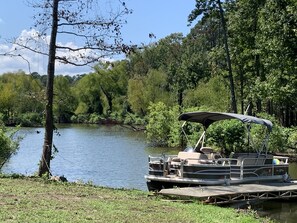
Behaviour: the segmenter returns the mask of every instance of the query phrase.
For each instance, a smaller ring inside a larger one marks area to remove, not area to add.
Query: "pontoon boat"
[[[149,190],[158,191],[164,188],[213,185],[225,185],[251,183],[273,182],[288,181],[289,178],[288,173],[288,157],[276,156],[267,153],[269,134],[272,129],[272,125],[271,121],[251,116],[231,113],[203,112],[191,112],[180,115],[179,120],[184,121],[183,127],[188,122],[202,123],[204,131],[193,149],[179,152],[178,155],[164,155],[157,157],[149,156],[149,174],[145,176]],[[268,130],[262,147],[250,152],[240,153],[235,153],[230,157],[225,157],[219,152],[215,152],[212,147],[206,146],[205,135],[207,128],[213,123],[220,120],[236,119],[248,126],[252,124],[257,124],[262,125]]]

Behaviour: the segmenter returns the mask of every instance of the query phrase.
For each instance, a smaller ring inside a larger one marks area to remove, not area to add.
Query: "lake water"
[[[148,155],[158,155],[166,151],[163,149],[150,148],[147,144],[143,132],[135,132],[120,126],[77,125],[61,125],[57,127],[59,133],[54,135],[54,143],[59,151],[51,162],[51,171],[53,175],[64,175],[70,182],[81,181],[86,183],[91,182],[96,185],[117,188],[133,188],[141,190],[147,190],[144,176],[148,170]],[[17,154],[13,156],[7,164],[3,167],[2,172],[7,173],[16,173],[28,175],[32,175],[37,172],[42,150],[44,132],[44,128],[22,128],[18,134],[25,137],[20,144],[20,148]],[[289,223],[296,222],[297,212],[297,202],[270,201],[257,205],[256,208],[262,216],[268,216],[276,220]],[[290,165],[290,175],[297,180],[297,164]]]
[[[91,182],[96,185],[119,188],[134,188],[142,190],[147,190],[144,176],[147,171],[147,160],[149,149],[145,141],[144,133],[140,132],[135,132],[120,126],[77,125],[76,125],[62,125],[58,127],[58,134],[54,134],[54,144],[58,150],[54,158],[51,162],[51,171],[53,175],[64,176],[70,181],[76,181]],[[18,134],[25,136],[20,145],[20,150],[10,160],[4,167],[2,171],[6,173],[19,173],[27,175],[31,175],[37,172],[38,168],[38,164],[41,156],[44,134],[44,128],[22,128]]]

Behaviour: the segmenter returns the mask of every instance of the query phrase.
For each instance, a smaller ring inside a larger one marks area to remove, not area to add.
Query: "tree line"
[[[205,106],[217,111],[231,111],[228,75],[228,70],[225,57],[221,22],[217,10],[209,9],[198,22],[188,35],[184,37],[181,33],[174,33],[158,41],[130,53],[125,60],[96,64],[93,72],[83,75],[71,76],[55,76],[55,117],[58,122],[70,122],[73,115],[80,115],[93,114],[108,116],[115,113],[122,114],[131,113],[143,118],[147,115],[149,104],[162,101],[168,106],[178,105],[183,108]],[[228,32],[228,40],[234,78],[235,90],[239,113],[243,113],[247,110],[251,114],[263,112],[273,115],[286,127],[296,125],[296,114],[297,80],[296,70],[297,34],[295,25],[297,21],[295,1],[288,0],[259,2],[250,0],[248,1],[228,1],[224,3],[225,16]],[[44,91],[46,76],[35,73],[27,76],[24,72],[2,74],[0,78],[1,83],[0,110],[7,120],[11,120],[27,113],[38,113],[42,115]],[[193,20],[194,9],[189,18]]]

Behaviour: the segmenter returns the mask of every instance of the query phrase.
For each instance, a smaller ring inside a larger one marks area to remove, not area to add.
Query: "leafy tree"
[[[0,119],[0,170],[12,154],[16,153],[17,150],[19,146],[19,141],[22,139],[20,138],[14,138],[16,131],[10,132],[5,128],[1,119],[1,116]]]
[[[166,86],[167,90],[171,91],[175,95],[175,99],[179,105],[182,105],[183,93],[186,88],[184,73],[182,73],[181,66],[182,61],[181,60],[182,53],[183,51],[182,42],[184,38],[181,33],[174,33],[146,47],[141,51],[137,51],[136,53],[132,54],[131,59],[132,70],[134,78],[138,79],[147,76],[151,70],[157,70],[166,74],[167,78],[168,85]]]
[[[122,97],[125,97],[127,93],[128,79],[129,76],[127,72],[127,61],[118,61],[120,62],[108,63],[99,65],[95,67],[95,73],[98,77],[99,81],[99,85],[98,86],[101,90],[102,91],[102,95],[104,95],[107,102],[107,113],[109,114],[113,112],[114,103],[115,103],[117,99],[121,101],[125,104],[125,101],[123,101]],[[124,109],[123,107],[122,110]]]
[[[4,118],[6,122],[10,122],[8,121],[13,118],[13,115],[14,107],[16,103],[16,98],[17,94],[15,90],[14,92],[14,88],[13,83],[6,83],[5,85],[1,84],[0,85],[0,112],[4,114]]]
[[[71,120],[71,116],[75,113],[73,111],[76,109],[77,105],[77,100],[74,96],[73,91],[70,84],[70,80],[66,77],[60,75],[55,78],[54,94],[55,94],[53,110],[58,122],[68,122]]]
[[[168,77],[166,73],[158,70],[150,70],[147,75],[144,79],[144,90],[143,88],[144,93],[143,96],[147,106],[148,107],[150,103],[153,103],[162,102],[168,106],[170,106],[174,104],[174,102],[170,95],[170,93],[167,89],[168,89]]]
[[[138,78],[130,79],[128,89],[128,100],[131,106],[133,111],[143,116],[147,114],[148,108],[150,103],[154,103],[163,102],[165,105],[170,106],[174,105],[174,98],[168,90],[168,77],[166,73],[162,71],[158,70],[153,70],[153,69],[148,72],[147,76]]]
[[[259,12],[263,6],[264,1],[247,0],[249,1],[236,1],[228,14],[228,25],[230,45],[230,50],[232,57],[234,71],[237,73],[237,79],[239,82],[239,86],[238,86],[241,103],[241,112],[244,113],[246,107],[249,106],[249,114],[251,114],[252,108],[252,101],[257,104],[261,99],[251,95],[255,92],[253,88],[255,79],[260,78],[262,81],[265,77],[262,63],[256,38],[259,34],[260,31],[259,26]]]
[[[44,98],[44,93],[41,85],[39,81],[35,79],[30,75],[25,74],[25,73],[20,71],[16,73],[9,73],[3,74],[0,78],[0,102],[0,106],[1,112],[5,114],[6,123],[9,124],[17,123],[18,124],[23,124],[21,116],[26,113],[33,113],[40,114],[43,110],[43,106],[42,101]]]
[[[237,1],[228,14],[230,35],[231,39],[231,48],[234,56],[233,65],[239,76],[240,82],[242,105],[242,112],[244,109],[244,103],[251,105],[249,111],[258,112],[265,111],[271,114],[276,114],[285,126],[289,126],[296,123],[294,116],[295,103],[292,99],[296,97],[296,82],[294,76],[296,72],[296,55],[296,34],[294,26],[296,22],[296,5],[295,1],[259,1],[249,0],[247,1]]]
[[[180,143],[179,133],[180,131],[179,122],[178,120],[179,110],[177,106],[173,107],[167,107],[163,102],[159,102],[155,104],[150,104],[149,109],[148,119],[148,123],[146,127],[147,137],[148,140],[155,145],[164,146],[178,146]]]
[[[181,69],[183,49],[182,45],[183,37],[181,33],[174,33],[160,40],[157,45],[158,55],[162,56],[162,60],[160,60],[161,64],[161,69],[166,72],[168,76],[169,90],[175,93],[176,100],[179,106],[182,106],[183,102],[183,94],[185,89],[187,88],[185,79],[184,74]]]
[[[296,1],[284,0],[282,1],[267,1],[259,13],[259,26],[261,31],[257,38],[263,62],[263,68],[265,71],[265,79],[258,82],[259,92],[263,93],[268,96],[266,98],[267,111],[270,113],[276,113],[281,119],[284,126],[290,126],[290,122],[294,122],[294,118],[290,118],[291,114],[295,109],[296,103],[294,99],[297,95],[296,86],[297,86],[296,75],[297,71],[296,64],[297,41],[296,28]]]
[[[139,78],[134,78],[129,80],[128,83],[128,91],[127,93],[128,101],[130,105],[132,110],[137,113],[141,115],[141,116],[145,116],[147,107],[146,101],[144,97],[144,78],[138,77]]]
[[[224,38],[223,37],[224,47],[225,45],[226,58],[228,69],[228,75],[230,86],[230,94],[232,111],[237,114],[237,105],[235,91],[235,87],[233,77],[229,48],[228,41],[227,28],[224,14],[224,10],[222,5],[221,0],[196,0],[196,7],[191,13],[188,18],[189,22],[193,22],[195,19],[201,15],[204,15],[205,20],[206,19],[217,14],[219,15],[221,22],[222,30]]]
[[[208,82],[204,81],[200,81],[196,88],[192,90],[188,90],[185,94],[185,107],[189,108],[190,107],[200,107],[205,106],[209,108],[213,108],[209,110],[216,111],[224,111],[228,110],[228,93],[225,81],[221,76],[216,76],[211,78]]]
[[[78,106],[76,109],[75,114],[82,114],[87,113],[91,114],[92,113],[103,114],[103,103],[101,99],[101,95],[100,82],[99,76],[94,73],[92,74],[86,75],[78,81],[74,88],[75,93],[78,100]]]
[[[210,145],[213,145],[219,148],[223,154],[229,155],[232,152],[242,152],[249,147],[244,146],[246,145],[244,140],[245,138],[245,130],[244,126],[240,121],[236,120],[226,120],[228,121],[224,121],[216,123],[210,126],[207,132],[207,140]]]

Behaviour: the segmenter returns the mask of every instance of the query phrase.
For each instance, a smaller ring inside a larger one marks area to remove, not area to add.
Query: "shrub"
[[[179,122],[177,119],[179,114],[177,106],[173,107],[167,107],[163,102],[154,103],[150,104],[149,108],[148,119],[148,123],[146,127],[146,133],[148,141],[153,144],[157,146],[169,146],[173,147],[180,144],[180,127]]]
[[[16,130],[12,132],[8,132],[8,131],[4,126],[0,124],[0,170],[5,163],[10,157],[10,156],[16,152],[19,146],[19,141],[21,140],[20,136],[19,138],[14,138],[15,134],[17,130]]]
[[[89,119],[89,114],[76,114],[78,115],[73,115],[71,118],[71,122],[76,123],[87,123],[87,122]]]
[[[297,131],[293,129],[283,128],[274,117],[269,115],[265,113],[262,113],[257,116],[272,121],[273,125],[272,131],[269,135],[268,148],[263,148],[263,143],[267,134],[267,128],[264,126],[256,124],[252,124],[250,127],[250,139],[248,139],[247,134],[247,130],[241,122],[237,120],[231,120],[219,122],[210,126],[207,132],[208,142],[222,149],[228,154],[231,152],[245,152],[250,149],[251,146],[259,151],[266,149],[271,152],[285,152],[288,147],[292,147],[294,144],[294,136],[296,141],[297,137]]]
[[[38,113],[32,112],[28,113],[26,113],[19,115],[16,119],[16,123],[24,127],[27,127],[38,126],[42,125],[43,119],[43,115]]]
[[[245,136],[245,130],[244,126],[240,121],[236,120],[225,120],[227,121],[223,121],[215,123],[208,128],[207,135],[207,141],[208,143],[217,147],[221,149],[224,153],[228,154],[231,152],[242,152],[244,151],[246,147],[244,146],[245,142],[244,140]]]
[[[130,113],[126,113],[125,116],[124,120],[124,124],[129,125],[145,125],[146,123],[145,119],[144,119],[140,117],[136,114]]]

